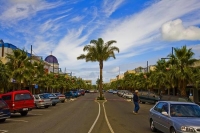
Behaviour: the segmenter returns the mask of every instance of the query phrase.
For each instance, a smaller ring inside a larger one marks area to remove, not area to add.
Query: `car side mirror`
[[[167,116],[169,116],[167,112],[165,111],[164,111],[160,114]]]

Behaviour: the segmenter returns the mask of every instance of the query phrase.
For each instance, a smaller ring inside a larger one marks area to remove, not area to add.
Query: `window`
[[[6,95],[1,97],[3,98],[1,99],[6,100],[11,100],[11,95]]]
[[[17,94],[15,95],[15,99],[16,101],[21,100],[27,100],[32,99],[31,95],[29,93],[26,93],[22,94]]]
[[[38,96],[42,99],[46,99],[49,98],[44,96],[44,95],[40,95]]]
[[[39,99],[39,96],[38,95],[34,95],[35,99]]]
[[[4,100],[1,101],[0,99],[0,108],[6,107],[6,104],[2,101]]]
[[[161,102],[157,104],[154,108],[155,111],[156,109],[156,111],[161,113],[163,111],[168,112],[168,104],[164,102]]]
[[[200,117],[200,107],[198,105],[186,104],[171,104],[170,106],[170,110],[171,116],[176,117]]]
[[[147,95],[149,93],[147,92],[141,92],[141,95]]]

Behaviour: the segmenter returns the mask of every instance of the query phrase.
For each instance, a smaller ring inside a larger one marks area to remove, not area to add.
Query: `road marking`
[[[98,119],[99,119],[101,107],[100,109],[100,104],[101,103],[97,102],[99,106],[99,111],[96,119],[88,132],[88,133],[92,133],[91,132],[93,129]],[[95,100],[95,102],[96,102],[96,101]]]
[[[107,117],[105,108],[104,103],[108,101],[104,101],[103,103],[103,107],[106,121],[111,132],[111,133],[115,133],[114,132],[109,122]]]
[[[27,122],[29,121],[23,120],[17,120],[11,119],[7,119],[5,120],[16,121],[23,122]]]
[[[27,113],[30,115],[42,115],[44,114],[39,114]]]
[[[7,133],[9,131],[7,130],[0,130],[0,133]]]
[[[46,110],[41,109],[37,110],[31,110],[34,111],[52,111],[50,110]]]

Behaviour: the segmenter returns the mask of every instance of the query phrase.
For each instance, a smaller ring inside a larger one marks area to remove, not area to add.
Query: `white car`
[[[116,94],[117,94],[117,90],[115,90],[111,93]]]
[[[130,92],[125,92],[123,96],[125,98],[129,99],[133,99],[133,94]]]

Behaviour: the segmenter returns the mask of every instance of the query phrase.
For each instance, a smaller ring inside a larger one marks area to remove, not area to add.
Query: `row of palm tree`
[[[174,48],[174,54],[169,54],[168,56],[168,60],[164,60],[162,59],[158,60],[156,64],[155,65],[155,69],[154,71],[150,71],[146,73],[131,73],[124,75],[124,78],[113,82],[109,84],[109,87],[107,84],[107,88],[114,89],[112,88],[127,89],[133,90],[138,89],[154,90],[152,89],[157,89],[159,94],[161,90],[162,91],[168,89],[168,94],[170,94],[170,90],[174,90],[177,89],[181,96],[186,96],[186,89],[188,85],[190,85],[194,88],[199,88],[200,84],[200,68],[194,65],[199,61],[196,59],[192,57],[194,57],[194,53],[191,48],[189,49],[185,46],[184,46],[180,48]]]
[[[12,90],[19,90],[25,88],[29,88],[34,94],[35,92],[35,84],[38,86],[39,90],[50,92],[53,92],[58,91],[63,92],[73,88],[83,88],[88,89],[92,87],[92,86],[85,83],[81,78],[73,77],[69,76],[65,74],[51,73],[46,73],[44,69],[44,65],[43,61],[34,61],[31,57],[27,56],[27,52],[24,50],[17,49],[13,50],[12,54],[7,54],[5,58],[8,60],[4,65],[2,61],[0,61],[0,91],[2,88],[3,92],[6,92]]]

